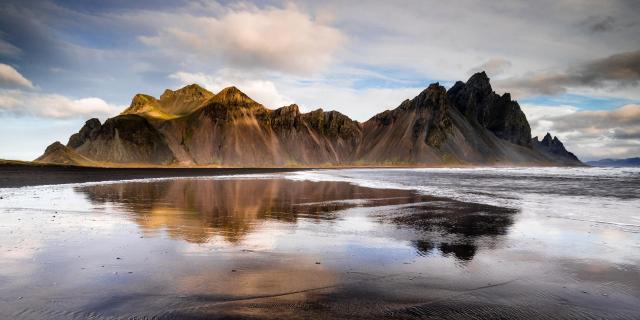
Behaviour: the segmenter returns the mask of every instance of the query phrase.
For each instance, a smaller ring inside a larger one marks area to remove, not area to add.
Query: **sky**
[[[466,81],[473,72],[486,71],[497,94],[509,92],[517,99],[531,124],[533,137],[549,132],[562,140],[567,148],[583,160],[640,156],[640,3],[635,0],[623,0],[457,1],[349,1],[185,1],[3,0],[0,4],[0,159],[32,160],[41,155],[47,145],[58,140],[64,143],[90,118],[107,119],[126,109],[136,92],[158,96],[167,88],[175,89],[196,82],[214,93],[232,84],[266,107],[276,108],[296,102],[304,112],[320,108],[339,111],[361,122],[379,112],[397,107],[404,99],[412,98],[434,81],[449,87],[458,80]]]

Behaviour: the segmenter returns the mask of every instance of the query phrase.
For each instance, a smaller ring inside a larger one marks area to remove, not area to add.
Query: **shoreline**
[[[72,183],[101,182],[140,179],[209,176],[276,173],[302,171],[320,169],[407,169],[430,168],[486,168],[535,167],[560,167],[558,166],[526,166],[513,164],[509,165],[458,165],[454,166],[436,165],[363,165],[291,167],[180,167],[146,166],[102,167],[53,164],[31,162],[0,160],[0,188],[14,188],[30,186],[52,185]]]
[[[310,168],[112,168],[90,167],[55,165],[0,164],[0,188],[15,188],[31,186],[50,185],[73,183],[102,182],[124,180],[158,178],[186,177],[255,174],[288,172],[310,170]]]

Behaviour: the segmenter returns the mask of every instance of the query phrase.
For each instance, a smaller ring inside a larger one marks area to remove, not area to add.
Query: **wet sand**
[[[155,178],[182,177],[211,176],[246,174],[253,174],[287,172],[305,170],[297,168],[110,168],[88,167],[56,165],[22,164],[14,164],[0,163],[0,188],[7,188],[29,186],[92,182]]]
[[[0,210],[0,318],[25,319],[114,319],[143,318],[166,319],[360,319],[385,318],[408,319],[425,318],[448,319],[563,319],[602,318],[637,319],[640,312],[640,279],[637,234],[622,232],[614,227],[564,219],[545,219],[524,210],[479,204],[423,195],[410,190],[368,188],[344,182],[292,180],[276,175],[265,179],[178,179],[144,182],[52,186],[3,190]],[[565,255],[557,230],[570,234],[588,234],[590,239],[572,247]]]

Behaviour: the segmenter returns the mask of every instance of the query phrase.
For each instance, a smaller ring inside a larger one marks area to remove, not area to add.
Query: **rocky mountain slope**
[[[529,125],[517,102],[512,101],[508,93],[501,96],[492,91],[487,75],[483,72],[472,76],[466,83],[458,82],[448,91],[437,83],[430,86],[413,99],[404,101],[395,109],[382,112],[361,124],[338,112],[317,110],[302,114],[296,104],[272,110],[254,101],[235,87],[230,87],[214,94],[195,84],[173,91],[167,90],[157,99],[149,95],[137,94],[123,113],[102,123],[97,119],[88,120],[78,133],[71,136],[66,146],[56,142],[36,162],[117,165],[238,166],[324,166],[347,165],[581,165],[580,161],[565,149],[557,139],[545,142],[532,139]]]
[[[543,139],[539,141],[538,137],[532,138],[532,143],[533,149],[539,152],[544,155],[548,158],[553,159],[556,163],[560,164],[571,165],[576,163],[580,163],[580,160],[572,153],[566,150],[562,142],[556,137],[552,137],[550,133],[547,133]]]

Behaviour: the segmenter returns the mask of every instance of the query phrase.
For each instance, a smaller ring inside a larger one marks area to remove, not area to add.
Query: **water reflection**
[[[181,238],[194,243],[206,243],[212,236],[220,235],[230,242],[235,243],[241,241],[261,220],[273,220],[294,223],[300,218],[315,220],[327,220],[335,218],[330,214],[339,210],[359,206],[377,206],[422,201],[428,198],[409,191],[365,188],[345,183],[297,181],[278,179],[244,180],[167,180],[150,183],[144,182],[83,186],[75,188],[76,191],[86,195],[93,204],[111,203],[130,214],[132,218],[143,230],[150,231],[164,229],[173,237]]]
[[[182,239],[194,243],[206,243],[216,236],[221,236],[230,243],[240,243],[263,221],[276,221],[294,224],[300,219],[315,221],[329,221],[335,219],[337,212],[354,207],[368,208],[367,215],[379,217],[383,222],[390,222],[414,231],[410,240],[420,255],[428,255],[435,247],[442,254],[466,261],[471,260],[477,250],[479,240],[492,243],[483,238],[504,235],[512,223],[514,210],[428,197],[409,190],[375,189],[342,182],[317,182],[276,179],[196,180],[181,179],[152,182],[121,183],[75,187],[75,191],[84,194],[95,205],[111,204],[125,212],[149,235],[165,230],[170,237]]]
[[[367,188],[342,182],[297,181],[276,179],[182,179],[15,190],[0,202],[0,242],[0,319],[139,318],[177,319],[192,318],[404,318],[434,317],[457,318],[480,314],[490,318],[553,318],[558,310],[578,318],[638,318],[638,236],[614,225],[537,215],[523,202],[522,211],[425,196],[412,191]]]

